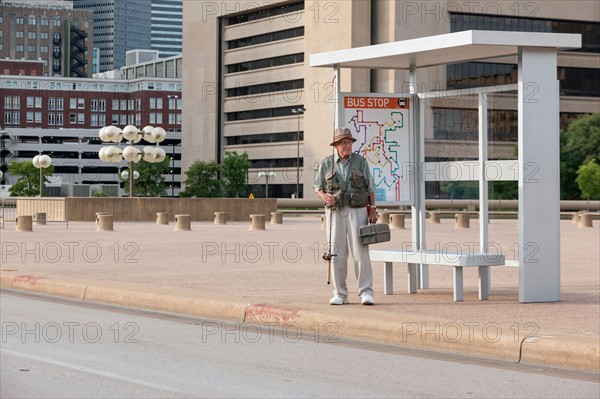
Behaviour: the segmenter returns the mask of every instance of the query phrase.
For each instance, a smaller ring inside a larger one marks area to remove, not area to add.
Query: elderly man
[[[375,198],[374,194],[375,188],[367,162],[363,157],[352,152],[352,144],[356,140],[348,128],[336,128],[334,134],[334,138],[331,144],[335,149],[334,153],[321,161],[314,182],[314,188],[318,197],[323,201],[327,209],[326,214],[326,229],[330,246],[329,250],[334,253],[332,274],[334,287],[334,294],[329,303],[333,305],[339,305],[348,304],[348,289],[346,284],[348,252],[352,252],[359,296],[363,305],[373,305],[372,268],[367,245],[360,243],[359,228],[367,224],[376,222]]]

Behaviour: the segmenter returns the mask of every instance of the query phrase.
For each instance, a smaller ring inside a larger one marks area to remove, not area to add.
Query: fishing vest
[[[344,206],[357,207],[366,207],[369,203],[368,181],[363,172],[366,161],[362,156],[350,155],[349,177],[344,181],[337,171],[334,161],[334,156],[330,155],[322,161],[322,167],[326,171],[325,178],[325,192],[331,194],[335,199],[335,204],[326,206],[335,209]]]

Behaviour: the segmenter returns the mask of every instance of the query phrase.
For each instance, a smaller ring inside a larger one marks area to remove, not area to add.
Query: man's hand
[[[377,222],[377,218],[376,207],[368,206],[368,219],[369,223],[375,223]]]
[[[328,205],[332,205],[335,203],[335,199],[332,194],[326,193],[322,196],[323,201]]]

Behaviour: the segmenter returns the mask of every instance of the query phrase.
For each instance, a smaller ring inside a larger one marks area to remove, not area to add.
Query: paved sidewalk
[[[249,223],[234,222],[219,226],[208,222],[192,222],[192,231],[174,231],[174,225],[159,225],[152,223],[114,223],[115,232],[96,232],[93,222],[55,223],[34,226],[34,232],[16,232],[14,223],[7,223],[0,232],[1,286],[93,301],[251,323],[270,324],[287,328],[320,330],[323,335],[339,336],[486,356],[512,361],[600,371],[600,231],[597,220],[593,228],[579,228],[570,221],[561,221],[561,299],[558,303],[518,303],[518,268],[492,267],[491,293],[488,301],[477,300],[477,268],[464,270],[465,301],[453,302],[451,267],[430,266],[430,288],[407,295],[406,266],[394,265],[394,295],[383,295],[383,265],[374,262],[375,307],[361,306],[359,296],[350,296],[350,305],[328,306],[332,288],[326,284],[326,265],[321,259],[326,243],[326,235],[317,216],[296,217],[285,215],[283,224],[266,224],[266,231],[248,231]],[[470,229],[455,229],[453,220],[443,219],[441,224],[427,224],[428,249],[477,251],[478,225],[472,220]],[[518,232],[516,220],[493,220],[489,226],[489,240],[502,249],[508,260],[516,257]],[[372,247],[377,249],[398,248],[411,241],[411,230],[392,230],[392,241]],[[355,292],[356,280],[350,269],[348,279],[350,292]]]

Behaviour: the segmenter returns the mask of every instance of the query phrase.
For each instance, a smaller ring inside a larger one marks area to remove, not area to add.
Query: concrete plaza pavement
[[[327,305],[333,289],[326,284],[326,265],[321,258],[328,239],[318,216],[284,216],[283,224],[267,224],[264,231],[249,230],[248,222],[229,222],[220,226],[209,222],[192,222],[192,231],[174,231],[174,224],[114,222],[114,232],[97,232],[93,222],[33,224],[33,232],[16,232],[14,223],[7,223],[0,231],[1,288],[25,290],[89,301],[235,321],[240,329],[253,323],[284,328],[289,333],[303,331],[329,338],[344,337],[461,353],[491,358],[600,372],[600,229],[596,220],[593,228],[580,228],[569,220],[561,220],[561,301],[552,303],[518,303],[519,270],[513,267],[492,267],[490,297],[485,301],[478,300],[477,268],[466,268],[464,272],[464,302],[454,302],[452,288],[453,272],[451,267],[430,266],[430,288],[408,295],[406,265],[394,265],[394,295],[383,295],[383,264],[373,262],[375,306],[362,306],[356,292],[356,279],[350,266],[348,278],[351,304],[340,306]],[[441,224],[427,224],[427,248],[445,251],[478,251],[478,222],[471,220],[471,228],[455,228],[453,219],[442,219]],[[510,260],[516,259],[518,248],[517,220],[493,220],[489,225],[489,241]],[[393,229],[391,242],[374,245],[372,249],[397,249],[411,242],[411,230]]]

